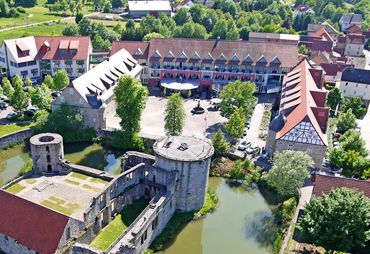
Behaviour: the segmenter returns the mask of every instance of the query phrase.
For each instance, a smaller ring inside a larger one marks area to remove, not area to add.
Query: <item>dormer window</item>
[[[262,55],[257,61],[257,64],[267,64],[267,62],[266,58]]]
[[[231,61],[240,61],[239,57],[238,56],[235,52],[234,54],[230,60]]]
[[[281,61],[280,60],[276,55],[273,60],[272,59],[271,64],[281,64]]]
[[[143,53],[141,49],[139,48],[138,47],[135,53],[135,55],[143,55]]]
[[[224,61],[226,60],[226,58],[224,54],[222,52],[221,54],[217,59],[217,60]]]
[[[183,50],[179,56],[180,59],[187,59],[188,58],[185,52]]]
[[[174,58],[174,55],[171,50],[170,50],[166,56],[166,58]]]
[[[160,58],[161,56],[161,55],[157,49],[153,54],[152,57]]]
[[[250,55],[249,54],[245,57],[244,61],[245,63],[252,64],[254,62]]]
[[[200,57],[198,53],[196,51],[192,57],[192,59],[200,59]]]
[[[27,45],[22,42],[16,42],[18,57],[22,57],[29,56],[30,54],[30,50]]]
[[[213,56],[209,53],[208,53],[205,59],[208,60],[213,60]]]

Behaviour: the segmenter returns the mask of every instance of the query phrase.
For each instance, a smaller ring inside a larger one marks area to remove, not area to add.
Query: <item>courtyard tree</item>
[[[221,100],[220,107],[221,112],[222,116],[229,118],[237,107],[243,109],[247,117],[252,115],[254,106],[257,101],[257,99],[254,95],[256,88],[255,84],[250,82],[242,82],[238,81],[231,82],[226,85],[220,95]]]
[[[217,157],[224,155],[228,150],[228,143],[226,139],[225,138],[224,134],[221,129],[218,129],[218,130],[214,135],[212,139],[212,144],[214,148],[214,156]]]
[[[369,154],[366,147],[365,142],[362,138],[360,133],[352,129],[350,129],[340,137],[340,146],[343,150],[348,151],[350,150],[358,152],[361,156],[365,157]]]
[[[337,128],[338,128],[340,132],[344,133],[350,129],[353,129],[356,125],[356,116],[352,113],[352,109],[348,109],[346,112],[340,113],[339,117],[338,118]]]
[[[31,86],[32,84],[32,80],[31,79],[27,77],[24,82],[25,85],[27,86]]]
[[[225,128],[227,131],[229,136],[233,138],[234,139],[241,138],[243,135],[245,125],[247,120],[246,121],[246,116],[244,111],[242,108],[239,108],[235,109],[225,126]]]
[[[359,97],[352,97],[350,98],[345,100],[343,104],[342,110],[345,112],[349,109],[352,109],[353,114],[355,115],[357,119],[361,118],[365,115],[367,110],[366,109],[363,105],[363,102],[361,98]]]
[[[14,89],[11,84],[11,83],[8,78],[4,77],[2,80],[3,87],[3,91],[4,95],[5,95],[9,98],[11,98],[12,95],[14,91]]]
[[[12,86],[15,88],[16,85],[20,85],[22,88],[24,84],[21,78],[17,75],[15,75],[14,77],[13,75],[12,82]]]
[[[58,91],[62,90],[64,88],[68,85],[70,81],[68,76],[65,70],[60,70],[56,72],[54,76],[54,89]]]
[[[342,104],[344,100],[343,94],[342,93],[339,88],[335,87],[333,89],[329,91],[327,98],[327,104],[333,112],[336,110],[337,106]]]
[[[175,93],[170,96],[167,103],[165,111],[165,119],[164,117],[165,124],[164,128],[167,135],[181,135],[182,132],[185,124],[185,120],[186,114],[184,109],[183,100],[180,94],[181,93]]]
[[[117,87],[115,89],[115,98],[117,105],[117,115],[121,118],[120,125],[123,131],[129,133],[138,133],[140,129],[140,121],[142,112],[145,107],[148,94],[147,88],[143,86],[138,80],[133,77],[127,75],[120,77]]]
[[[297,224],[298,229],[310,238],[315,245],[324,247],[327,251],[338,251],[354,253],[359,253],[359,251],[364,250],[365,245],[370,239],[370,200],[362,193],[351,189],[343,188],[338,188],[320,198],[314,197],[311,200],[305,207],[305,211],[302,217]]]
[[[303,186],[305,180],[309,175],[309,168],[313,166],[313,162],[311,157],[307,154],[301,151],[285,150],[287,151],[278,152],[274,154],[274,159],[272,168],[267,176],[267,183],[273,188],[277,191],[277,193],[283,197],[292,197],[298,194],[297,189]]]
[[[51,91],[47,85],[43,83],[42,85],[32,89],[29,92],[32,104],[33,105],[34,105],[41,109],[50,110],[51,108],[51,104],[52,100]]]
[[[54,82],[53,78],[49,75],[46,75],[44,79],[43,84],[45,84],[49,89],[54,90]]]
[[[14,81],[14,91],[10,99],[10,104],[14,109],[17,113],[21,113],[20,112],[28,107],[28,99],[29,99],[27,95],[24,91],[22,86],[21,83],[16,81],[15,83]]]
[[[254,167],[253,162],[247,159],[243,160],[238,160],[234,163],[230,172],[230,178],[232,179],[239,180],[243,180],[245,179],[248,172],[251,172],[253,167]]]

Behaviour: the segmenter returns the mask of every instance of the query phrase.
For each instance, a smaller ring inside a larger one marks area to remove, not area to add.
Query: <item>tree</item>
[[[80,24],[78,23],[82,20],[84,15],[80,12],[78,12],[75,17],[75,20],[76,24]]]
[[[349,109],[345,112],[340,114],[338,118],[337,128],[338,128],[340,132],[344,133],[350,129],[354,128],[356,125],[356,116],[352,113],[352,109]]]
[[[228,150],[228,143],[226,139],[225,138],[224,133],[220,130],[222,129],[218,129],[218,130],[215,134],[212,139],[212,144],[214,148],[214,156],[217,157],[224,155]]]
[[[254,95],[255,90],[256,92],[256,87],[254,83],[247,82],[233,81],[235,82],[230,82],[225,86],[223,91],[220,94],[221,101],[220,108],[222,116],[229,118],[236,108],[242,108],[246,114],[246,116],[250,116],[253,112],[254,106],[258,99]]]
[[[17,75],[15,75],[14,77],[13,75],[12,82],[12,86],[15,88],[16,85],[20,85],[22,88],[24,84],[21,78]]]
[[[13,95],[14,89],[11,84],[8,78],[4,77],[2,80],[3,87],[3,91],[4,95],[6,95],[9,99]]]
[[[46,84],[43,83],[42,85],[34,89],[31,89],[30,92],[29,92],[32,104],[33,105],[37,106],[39,109],[50,110],[51,108],[51,103],[53,100],[52,96],[51,95],[51,91]]]
[[[253,162],[247,159],[245,160],[238,160],[234,163],[230,172],[230,178],[233,179],[244,180],[248,172],[250,172],[253,167],[254,167]]]
[[[107,50],[111,47],[111,44],[109,40],[104,40],[98,33],[93,39],[92,44],[94,49],[98,49]]]
[[[140,128],[140,122],[141,114],[146,105],[146,101],[148,94],[147,90],[138,80],[133,77],[129,76],[122,76],[119,80],[116,88],[115,89],[115,98],[117,105],[117,109],[116,111],[121,120],[120,124],[123,131],[130,133],[135,133],[139,132]]]
[[[64,88],[68,85],[70,81],[68,76],[65,70],[60,70],[56,72],[54,76],[54,89],[58,91],[62,90]]]
[[[27,86],[31,86],[32,84],[32,80],[31,79],[27,77],[24,82],[25,85]]]
[[[28,97],[26,93],[24,92],[23,87],[21,82],[18,82],[17,79],[14,83],[14,92],[11,97],[10,100],[10,104],[14,109],[16,112],[20,113],[20,112],[28,107]]]
[[[279,195],[289,198],[297,195],[298,188],[302,187],[306,178],[309,177],[309,168],[313,166],[313,162],[310,156],[302,151],[298,151],[286,150],[287,151],[278,152],[274,154],[274,159],[272,168],[267,176],[267,182],[270,186],[276,190]]]
[[[316,246],[322,246],[326,249],[332,251],[340,251],[345,252],[358,253],[361,249],[365,247],[365,243],[370,240],[370,200],[362,193],[351,189],[343,188],[338,188],[333,190],[328,194],[322,196],[321,198],[313,197],[309,203],[305,207],[305,211],[302,217],[297,224],[298,229],[310,238]]]
[[[307,55],[308,54],[308,50],[306,46],[302,44],[298,49],[298,53],[303,55]]]
[[[356,117],[358,119],[363,117],[366,113],[366,109],[363,105],[363,102],[361,98],[359,97],[352,97],[350,98],[345,100],[343,105],[342,109],[345,113],[348,109],[352,109],[353,113]]]
[[[105,3],[104,2],[103,11],[107,13],[111,11],[112,10],[112,6],[111,2],[107,1]]]
[[[344,100],[343,94],[340,90],[339,88],[335,87],[333,89],[329,91],[327,98],[327,104],[333,112],[337,109],[337,106],[342,104]]]
[[[183,100],[180,94],[181,93],[175,93],[170,96],[167,103],[165,111],[165,124],[164,128],[167,135],[180,135],[182,132],[185,124],[185,120],[186,114],[184,109]]]
[[[348,151],[350,150],[358,152],[360,155],[365,157],[369,154],[366,148],[365,141],[361,138],[361,134],[358,132],[352,129],[350,129],[340,137],[340,146],[344,151]]]
[[[49,89],[53,90],[55,89],[54,82],[53,78],[49,75],[46,75],[44,79],[43,84],[45,84]]]
[[[62,34],[65,36],[78,36],[79,34],[79,29],[78,25],[74,24],[70,24],[68,25],[63,29]]]
[[[7,17],[9,13],[9,8],[8,4],[6,0],[0,0],[0,17]]]
[[[246,116],[244,110],[241,108],[236,108],[230,117],[225,127],[230,137],[234,138],[235,139],[239,138],[243,136],[244,129],[246,122]]]
[[[33,6],[37,5],[37,0],[16,0],[15,3],[16,6],[29,7],[35,7]]]
[[[163,35],[158,33],[153,32],[151,33],[146,34],[143,38],[143,42],[144,41],[148,42],[149,41],[153,38],[165,38]]]
[[[182,25],[186,24],[186,23],[191,21],[191,16],[188,9],[186,8],[180,8],[173,17],[173,19],[176,23],[178,26]]]
[[[112,0],[112,7],[115,8],[119,8],[124,6],[124,1],[122,0]]]

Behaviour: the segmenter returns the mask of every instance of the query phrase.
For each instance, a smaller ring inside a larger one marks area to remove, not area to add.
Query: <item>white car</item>
[[[250,147],[251,145],[251,143],[246,141],[243,141],[239,143],[237,147],[238,150],[243,151]]]
[[[251,147],[249,147],[245,149],[245,153],[248,154],[252,154],[254,151],[255,150]]]

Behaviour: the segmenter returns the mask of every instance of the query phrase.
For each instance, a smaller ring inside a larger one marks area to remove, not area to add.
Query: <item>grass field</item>
[[[33,126],[34,124],[35,123],[32,123],[28,124],[12,124],[0,125],[0,137],[5,136],[12,133],[29,128]],[[0,34],[1,36],[1,32]]]
[[[98,191],[102,190],[96,187],[91,186],[87,184],[84,184],[82,187],[86,189],[91,190],[96,192],[100,192]]]
[[[19,184],[20,183],[16,183],[10,186],[10,187],[5,190],[8,192],[14,194],[16,194],[24,189],[25,187]]]
[[[79,182],[68,179],[63,180],[67,183],[78,186],[80,183]]]
[[[82,180],[86,180],[89,176],[79,173],[73,172],[70,176],[74,178],[77,178]]]
[[[99,178],[90,178],[89,181],[93,183],[100,183],[105,185],[109,183],[109,182]]]
[[[62,13],[50,13],[48,8],[44,7],[45,0],[39,0],[37,6],[30,8],[25,8],[27,13],[23,14],[19,17],[11,18],[0,18],[0,29],[17,26],[25,25],[47,21],[58,20],[64,18],[63,16],[72,15],[68,10],[65,15],[62,16]],[[93,12],[93,7],[89,5],[82,8],[82,13],[85,14]]]
[[[122,212],[115,217],[97,236],[91,243],[90,245],[100,250],[106,250],[125,230],[136,218],[141,212],[148,204],[148,200],[137,200],[131,205],[126,206],[122,211]]]
[[[46,200],[42,201],[41,204],[49,208],[57,211],[66,215],[71,215],[80,208],[79,204],[75,203],[70,203],[58,198],[51,196]]]

